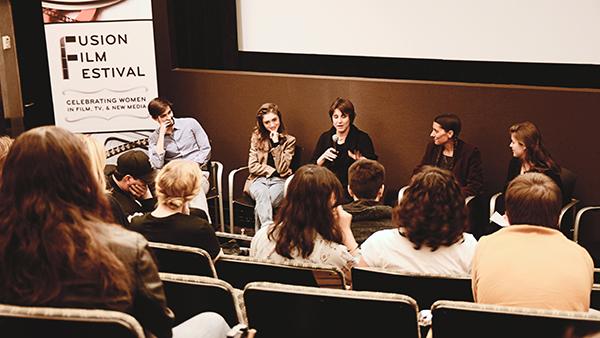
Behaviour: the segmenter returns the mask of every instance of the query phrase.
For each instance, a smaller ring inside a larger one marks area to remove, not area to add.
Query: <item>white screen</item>
[[[505,0],[501,1],[473,0],[438,1],[416,0],[237,0],[238,42],[240,51],[332,55],[483,61],[500,61],[577,64],[600,64],[600,0]]]

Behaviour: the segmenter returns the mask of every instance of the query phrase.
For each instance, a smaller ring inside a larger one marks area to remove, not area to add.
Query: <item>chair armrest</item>
[[[245,170],[249,168],[248,166],[244,166],[233,170],[229,172],[228,177],[228,199],[230,219],[230,233],[234,233],[234,212],[233,207],[234,183],[235,175],[239,172]]]
[[[490,198],[489,211],[489,218],[491,218],[495,211],[496,207],[496,202],[499,197],[504,193],[501,192],[499,192],[495,194]]]
[[[474,196],[467,196],[465,199],[465,205],[468,206],[471,201],[476,197]]]
[[[571,209],[573,209],[573,216],[572,221],[574,221],[575,215],[575,207],[579,202],[580,201],[572,197],[571,201],[563,206],[560,212],[558,223],[559,226],[562,230],[562,223],[564,215]],[[570,225],[574,226],[574,223]]]
[[[403,187],[399,190],[398,194],[398,198],[397,202],[400,203],[401,200],[404,194],[404,193],[409,186],[407,185]]]
[[[579,231],[580,221],[584,213],[591,210],[600,209],[600,206],[589,206],[591,207],[587,207],[583,208],[577,212],[575,220],[574,231],[574,235],[573,240],[577,243],[578,243]]]

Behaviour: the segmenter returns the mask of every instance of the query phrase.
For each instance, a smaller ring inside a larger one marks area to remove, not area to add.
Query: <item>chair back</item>
[[[577,178],[574,172],[565,167],[561,167],[560,176],[562,187],[562,192],[563,196],[565,196],[567,200],[563,201],[563,204],[567,204],[574,195],[574,192]]]
[[[215,312],[221,315],[226,321],[231,328],[242,321],[238,302],[231,285],[221,280],[209,277],[164,273],[160,273],[160,277],[163,283],[168,305],[175,313],[175,326],[191,318],[196,315],[206,311]]]
[[[473,301],[470,276],[451,276],[427,274],[412,274],[372,268],[354,267],[352,270],[353,290],[390,292],[408,295],[416,301],[420,309],[429,309],[434,302],[438,300],[450,300]]]
[[[173,273],[212,277],[217,278],[215,267],[210,255],[204,250],[200,248],[163,243],[155,242],[149,242],[150,249],[156,260],[159,272]]]
[[[419,337],[416,302],[412,298],[402,295],[360,291],[327,289],[260,282],[249,284],[244,291],[244,299],[249,326],[256,329],[260,338],[283,337],[293,338],[298,337],[342,337],[346,338],[363,337]]]
[[[432,328],[435,338],[476,337],[543,337],[548,338],[581,337],[600,332],[600,315],[583,312],[575,312],[514,307],[500,306],[463,302],[438,301],[432,307],[433,318],[432,323]]]
[[[221,255],[215,263],[219,278],[226,281],[236,288],[243,289],[248,283],[252,282],[263,281],[308,286],[322,287],[344,289],[345,285],[344,275],[340,269],[334,267],[314,264],[288,263],[275,263],[267,260],[263,260],[252,257],[248,257],[225,255]]]
[[[580,209],[578,212],[575,219],[574,234],[574,241],[586,249],[590,254],[594,260],[594,267],[600,267],[600,206],[591,206]]]
[[[44,337],[88,337],[93,338],[97,337],[126,338],[144,338],[144,331],[135,318],[125,313],[114,311],[94,309],[85,309],[50,307],[19,306],[0,304],[0,331],[3,337],[35,338]]]

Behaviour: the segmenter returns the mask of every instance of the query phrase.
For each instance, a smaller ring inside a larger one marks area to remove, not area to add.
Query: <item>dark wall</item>
[[[483,85],[471,84],[293,75],[262,73],[173,69],[167,17],[156,13],[166,13],[165,1],[155,1],[155,31],[160,94],[174,101],[178,115],[196,116],[213,141],[213,159],[223,162],[226,172],[247,162],[249,139],[256,109],[265,101],[279,104],[287,128],[304,148],[303,161],[309,159],[319,134],[331,126],[327,111],[330,104],[339,95],[352,100],[357,110],[356,125],[371,134],[381,161],[388,170],[386,185],[390,188],[398,188],[406,184],[414,167],[419,161],[429,137],[433,117],[442,112],[456,112],[464,122],[462,138],[480,147],[483,157],[487,192],[494,193],[503,187],[510,155],[508,128],[513,123],[529,120],[537,124],[544,136],[545,144],[557,161],[579,175],[575,194],[587,205],[600,203],[600,184],[596,178],[600,162],[600,151],[597,146],[596,128],[600,123],[600,90],[572,89],[502,85]]]

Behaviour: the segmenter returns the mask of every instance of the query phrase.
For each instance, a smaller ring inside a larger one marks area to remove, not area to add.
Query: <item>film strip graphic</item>
[[[69,75],[68,62],[71,61],[77,61],[79,57],[75,54],[67,54],[66,47],[66,43],[71,43],[76,42],[75,36],[66,36],[60,38],[61,61],[62,69],[63,79],[69,79]]]

